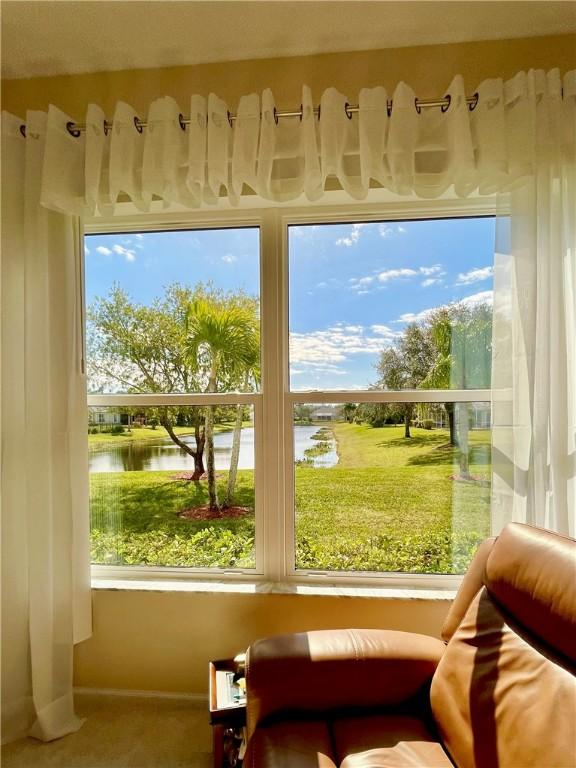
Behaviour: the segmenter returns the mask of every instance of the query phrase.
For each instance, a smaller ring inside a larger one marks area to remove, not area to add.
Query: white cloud
[[[140,233],[136,233],[135,236],[138,239],[142,240],[144,239],[144,235]]]
[[[410,268],[401,268],[397,269],[392,269],[386,270],[378,274],[378,280],[384,283],[396,279],[409,278],[414,276],[418,274],[418,271]]]
[[[350,278],[349,280],[350,288],[358,293],[358,295],[362,295],[368,293],[367,288],[374,282],[376,278],[372,276],[367,276],[360,278]]]
[[[373,285],[375,281],[381,284],[385,284],[393,280],[410,279],[419,276],[429,276],[434,275],[438,277],[445,275],[441,264],[437,264],[427,267],[408,268],[410,267],[388,269],[381,272],[375,276],[367,276],[359,278],[349,278],[349,282],[351,289],[361,295],[368,293],[368,286],[377,287]],[[430,278],[421,284],[425,287],[432,284],[437,281]],[[381,285],[380,288],[385,287]]]
[[[339,246],[343,246],[350,247],[357,243],[359,239],[362,228],[367,225],[363,223],[356,223],[352,225],[349,234],[339,238],[335,241],[335,245]]]
[[[487,280],[493,276],[493,266],[489,266],[484,268],[476,268],[464,273],[460,273],[457,278],[456,285],[466,285]]]
[[[473,307],[477,306],[481,304],[486,304],[493,305],[493,290],[488,290],[486,291],[482,291],[471,295],[460,300],[460,302],[468,306]]]
[[[84,251],[85,251],[85,255],[89,255],[90,253],[90,249],[85,244]]]
[[[369,330],[360,325],[346,325],[339,323],[322,330],[318,330],[305,333],[290,333],[290,359],[292,364],[305,364],[307,368],[311,367],[316,370],[320,366],[337,366],[353,355],[364,354],[377,354],[397,337],[399,333],[384,326],[371,326]]]
[[[431,275],[439,273],[442,271],[441,265],[437,264],[430,267],[420,267],[419,270],[420,274],[425,275]]]
[[[320,229],[320,225],[294,225],[289,227],[289,234],[294,236],[306,240],[312,240],[316,232]]]
[[[96,247],[96,250],[99,254],[107,256],[112,254],[112,250],[104,246],[100,246]]]
[[[418,323],[426,319],[432,313],[439,309],[461,304],[471,307],[475,307],[484,304],[493,305],[493,290],[479,292],[463,298],[457,301],[425,309],[417,313],[406,313],[401,315],[398,319],[393,321],[395,324],[406,323]]]
[[[433,312],[440,307],[434,307],[423,310],[418,313],[404,313],[396,320],[392,322],[396,323],[418,323],[427,318],[429,314],[433,313]]]
[[[388,326],[384,325],[375,324],[370,326],[371,330],[376,334],[381,336],[385,336],[391,338],[395,336],[396,332],[392,331]]]
[[[226,263],[231,264],[237,261],[237,257],[234,254],[228,253],[222,257],[222,261]]]
[[[423,280],[421,284],[422,287],[428,287],[433,285],[436,284],[442,283],[444,281],[440,278],[428,278],[424,280]]]
[[[134,262],[136,259],[136,254],[134,250],[125,248],[124,246],[118,244],[114,244],[112,248],[113,251],[117,254],[125,257],[126,261],[130,262]]]
[[[378,227],[378,231],[381,237],[387,239],[392,237],[397,234],[404,234],[408,231],[405,227],[399,224],[396,226],[384,223],[380,223]]]

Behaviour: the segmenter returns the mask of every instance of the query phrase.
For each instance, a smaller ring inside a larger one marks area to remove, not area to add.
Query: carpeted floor
[[[211,729],[208,722],[207,704],[178,699],[150,698],[81,694],[76,696],[76,709],[78,716],[88,718],[79,731],[62,739],[45,744],[29,738],[2,747],[2,768],[212,768]]]

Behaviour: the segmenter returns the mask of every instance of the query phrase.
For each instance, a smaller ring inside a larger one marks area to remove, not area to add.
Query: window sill
[[[303,595],[303,596],[373,598],[395,600],[453,601],[456,593],[455,589],[403,588],[387,586],[352,586],[332,584],[316,584],[259,582],[255,581],[235,582],[159,580],[104,579],[94,578],[92,582],[92,591],[128,591],[170,593],[176,592],[199,593]]]

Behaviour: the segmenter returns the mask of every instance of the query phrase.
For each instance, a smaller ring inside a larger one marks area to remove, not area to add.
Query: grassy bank
[[[119,434],[114,434],[103,432],[92,434],[88,433],[88,440],[89,448],[97,448],[100,446],[108,447],[112,445],[147,440],[160,440],[170,437],[164,427],[158,426],[154,429],[148,426],[140,427],[136,426],[124,427],[124,429],[129,430]],[[224,432],[231,431],[234,427],[234,422],[227,422],[214,425],[214,432]],[[184,427],[176,426],[174,429],[175,434],[179,436],[194,435],[194,429],[188,426]],[[253,422],[244,422],[242,427],[253,427]]]

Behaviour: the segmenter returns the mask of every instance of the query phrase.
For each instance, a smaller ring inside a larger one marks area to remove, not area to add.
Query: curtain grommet
[[[387,100],[386,103],[386,110],[388,118],[390,118],[392,113],[393,102],[391,100]]]
[[[452,99],[450,94],[446,94],[444,98],[445,102],[447,99],[447,103],[443,104],[442,104],[440,108],[442,113],[445,113],[449,108],[451,104]]]
[[[476,91],[473,95],[474,102],[473,103],[468,105],[468,108],[470,112],[475,111],[473,110],[477,107],[479,100],[479,95]]]
[[[76,129],[76,124],[72,121],[68,121],[66,124],[66,128],[69,134],[75,138],[77,138],[81,135],[81,131],[77,128]]]
[[[346,115],[346,117],[350,120],[352,120],[352,113],[350,110],[350,106],[349,102],[346,102],[344,106],[344,111]]]
[[[299,118],[300,122],[302,122],[304,113],[303,106],[302,102],[300,106],[300,111]]]
[[[229,110],[227,110],[227,119],[229,124],[232,129],[233,126],[233,121],[232,116]]]
[[[25,138],[26,138],[26,126],[25,124],[21,124],[19,127],[19,131],[21,135]]]
[[[179,113],[178,118],[178,122],[180,127],[184,132],[186,129],[186,124],[184,121],[184,117],[182,113]]]
[[[105,118],[103,121],[103,128],[104,136],[108,136],[108,135],[110,128],[110,127]]]
[[[421,111],[422,109],[418,102],[418,98],[415,98],[414,101],[414,105],[416,110],[418,114],[421,114]]]
[[[134,116],[134,125],[138,133],[142,134],[143,132],[143,127],[138,117],[139,116]]]
[[[278,125],[279,123],[279,119],[276,107],[274,107],[273,110],[273,115],[275,124]]]

